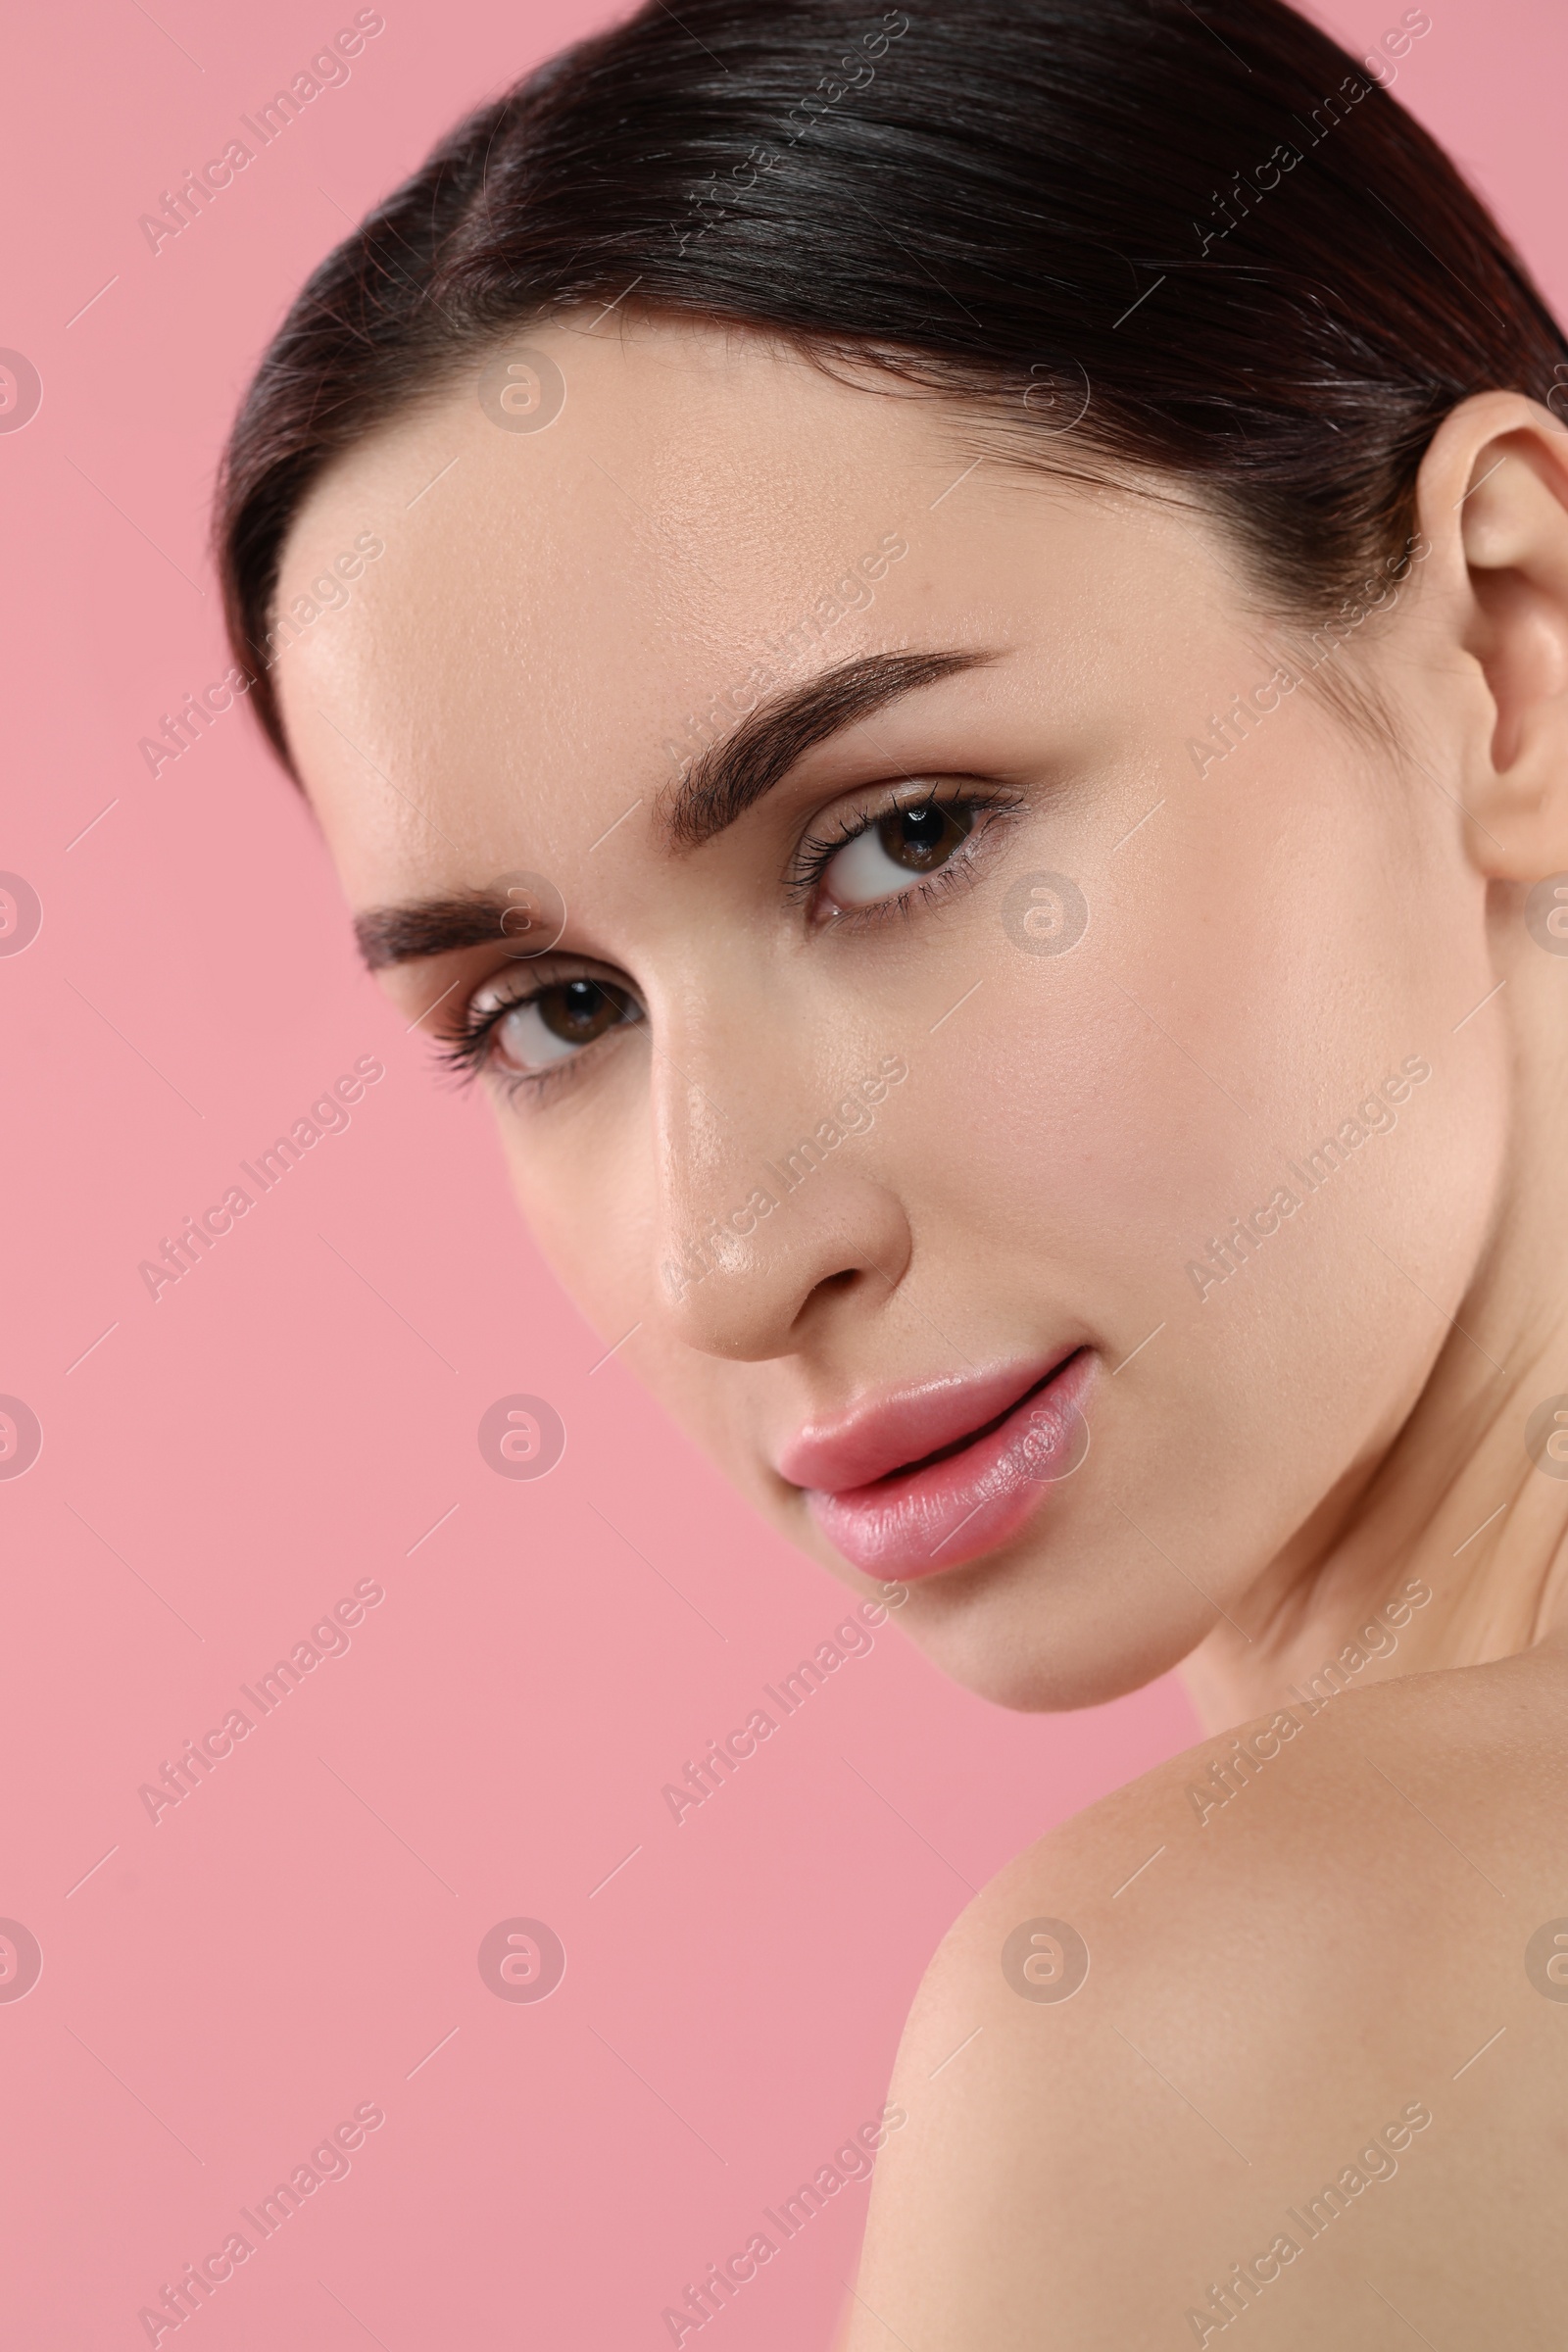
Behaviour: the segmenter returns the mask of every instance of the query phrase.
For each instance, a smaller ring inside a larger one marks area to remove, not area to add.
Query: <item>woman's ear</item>
[[[1464,400],[1445,419],[1424,457],[1417,484],[1418,521],[1434,553],[1426,584],[1435,592],[1437,618],[1460,677],[1459,795],[1470,817],[1468,848],[1474,864],[1490,878],[1530,881],[1568,868],[1568,433],[1548,409],[1519,393],[1494,392]]]

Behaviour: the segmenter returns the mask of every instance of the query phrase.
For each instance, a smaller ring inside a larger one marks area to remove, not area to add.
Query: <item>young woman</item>
[[[847,2339],[856,2352],[1177,2345],[1541,2347],[1560,2342],[1566,2278],[1568,1294],[1568,346],[1500,231],[1389,88],[1433,22],[1412,8],[1359,60],[1274,0],[973,0],[858,16],[824,0],[658,2],[467,122],[318,271],[267,354],[233,435],[219,518],[231,631],[263,726],[318,813],[370,964],[402,1011],[488,1088],[522,1208],[585,1311],[765,1514],[963,1684],[1011,1708],[1076,1708],[1182,1665],[1215,1738],[1043,1839],[971,1905],[936,1956],[906,2032]],[[685,2343],[724,2308],[717,2291],[663,2327]]]

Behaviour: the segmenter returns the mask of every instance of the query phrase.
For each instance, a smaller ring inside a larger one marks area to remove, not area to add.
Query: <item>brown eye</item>
[[[546,989],[536,1001],[543,1026],[555,1037],[574,1047],[590,1044],[626,1015],[627,1001],[621,992],[593,981],[577,979]]]
[[[513,1072],[533,1073],[567,1059],[614,1028],[641,1019],[641,1010],[629,992],[612,984],[581,978],[552,984],[512,1006],[497,1022],[493,1031],[495,1059]]]
[[[880,820],[876,832],[885,855],[909,872],[924,873],[941,866],[972,829],[975,813],[967,806],[926,804],[901,809]]]
[[[821,885],[825,900],[845,910],[902,896],[915,879],[944,867],[974,827],[978,813],[976,803],[913,803],[869,822],[846,842],[822,872]]]

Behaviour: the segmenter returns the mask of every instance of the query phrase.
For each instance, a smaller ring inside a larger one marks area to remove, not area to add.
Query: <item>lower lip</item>
[[[883,1580],[913,1581],[944,1572],[995,1550],[1014,1538],[1045,1502],[1053,1488],[1079,1466],[1087,1449],[1088,1430],[1080,1406],[1093,1378],[1094,1358],[1083,1349],[986,1436],[931,1466],[839,1493],[809,1492],[808,1504],[818,1528],[849,1564]]]

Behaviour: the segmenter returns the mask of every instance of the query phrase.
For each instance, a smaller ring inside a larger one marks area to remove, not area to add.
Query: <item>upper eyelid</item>
[[[496,1009],[505,1011],[553,988],[580,979],[624,987],[634,994],[626,977],[617,969],[586,956],[579,957],[554,952],[537,959],[514,958],[474,985],[461,1003],[460,1011],[466,1015],[487,991],[499,990],[509,976],[514,975],[517,982],[515,993],[507,995]]]
[[[476,984],[458,1004],[451,1018],[437,1030],[449,1054],[461,1054],[465,1049],[478,1049],[507,1014],[556,987],[579,978],[604,980],[605,973],[581,969],[552,968],[555,959],[539,959],[548,966],[544,971],[516,961]],[[490,990],[498,989],[510,971],[519,978],[515,992],[501,997],[481,1012],[475,1011],[480,999]],[[627,986],[618,978],[611,984]]]
[[[990,795],[1002,789],[980,777],[913,771],[843,791],[806,821],[803,836],[841,812],[847,817],[858,811],[860,822],[867,823],[897,808],[963,801],[987,802]]]
[[[477,1019],[469,1018],[476,1000],[494,981],[482,983],[465,1001],[458,1019],[447,1028],[440,1057],[469,1079],[484,1075],[489,1061],[494,1031],[509,1014],[556,987],[569,984],[575,978],[596,978],[592,973],[565,971],[536,978],[534,986],[522,988],[518,994],[502,999]],[[593,1049],[591,1045],[539,1070],[505,1073],[508,1088],[539,1087],[558,1078]],[[647,1013],[636,991],[623,979],[600,984],[615,987],[636,1005],[637,1019],[647,1020]]]
[[[918,798],[936,800],[940,790],[940,780],[913,774],[886,778],[839,792],[809,814],[801,825],[802,840],[837,817],[858,817],[862,822],[871,821],[877,813],[895,806],[901,793],[911,792]]]
[[[970,886],[980,875],[987,853],[984,839],[993,821],[1002,822],[1020,813],[1020,803],[986,804],[981,812],[982,819],[956,848],[943,866],[926,874],[910,874],[906,885],[870,902],[836,910],[827,928],[829,935],[850,936],[867,931],[900,916],[906,918],[917,906],[935,904],[953,891]]]
[[[808,820],[789,859],[783,880],[793,896],[812,886],[820,877],[827,858],[886,815],[907,808],[972,804],[988,814],[1003,814],[1021,806],[1018,795],[974,777],[924,777],[916,774],[870,785],[844,795]],[[843,827],[830,841],[823,838],[825,827],[839,820]]]

